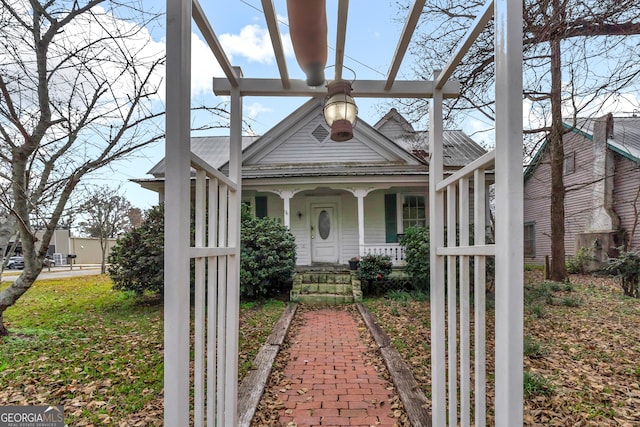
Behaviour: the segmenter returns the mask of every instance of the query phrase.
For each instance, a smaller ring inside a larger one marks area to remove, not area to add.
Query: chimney
[[[591,206],[591,211],[585,232],[609,232],[619,230],[620,224],[619,218],[613,210],[613,198],[614,164],[613,153],[607,149],[607,141],[614,136],[613,130],[614,126],[613,115],[611,113],[601,118],[595,119],[593,135],[593,174],[592,178],[594,182]]]

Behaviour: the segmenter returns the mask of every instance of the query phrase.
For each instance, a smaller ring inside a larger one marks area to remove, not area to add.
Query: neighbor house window
[[[426,227],[426,216],[425,197],[418,195],[405,195],[403,199],[402,211],[403,231],[412,226],[417,226]]]
[[[535,238],[535,222],[529,222],[524,224],[524,231],[523,235],[524,247],[524,257],[535,257],[535,249],[536,245]]]
[[[575,152],[572,152],[564,157],[563,168],[563,175],[567,175],[573,173],[575,170]]]

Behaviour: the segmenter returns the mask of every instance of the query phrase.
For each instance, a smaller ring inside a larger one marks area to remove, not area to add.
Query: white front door
[[[338,249],[339,243],[339,229],[336,216],[337,212],[336,204],[329,203],[325,204],[311,204],[311,230],[312,262],[316,262],[337,263],[339,259],[339,253]]]

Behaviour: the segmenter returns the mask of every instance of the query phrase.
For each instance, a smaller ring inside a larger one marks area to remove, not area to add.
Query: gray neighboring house
[[[346,142],[333,142],[329,137],[330,131],[323,118],[321,100],[311,99],[262,136],[243,138],[242,198],[258,217],[274,217],[290,228],[297,242],[297,265],[310,265],[326,263],[346,264],[351,257],[371,253],[391,255],[394,264],[402,264],[404,256],[397,240],[410,225],[428,225],[428,132],[415,130],[394,108],[373,126],[360,119],[354,129],[354,138]],[[458,169],[484,154],[485,150],[461,131],[444,131],[445,174]],[[192,152],[226,174],[228,166],[229,136],[214,137],[194,137],[191,142]],[[142,186],[159,193],[159,201],[164,200],[164,160],[147,172],[154,178],[134,180]]]
[[[640,117],[616,117],[609,115],[595,119],[579,119],[576,126],[564,125],[568,131],[564,137],[564,181],[566,189],[565,208],[565,247],[567,256],[575,256],[580,247],[587,247],[600,262],[605,262],[608,256],[615,256],[619,247],[624,244],[635,249],[640,249],[640,136]],[[526,262],[541,263],[551,254],[550,193],[550,169],[548,147],[545,143],[525,171],[524,194],[524,249]]]

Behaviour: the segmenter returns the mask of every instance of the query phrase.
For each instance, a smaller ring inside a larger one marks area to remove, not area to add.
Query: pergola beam
[[[335,52],[335,75],[334,80],[338,81],[342,79],[342,73],[344,58],[344,53],[346,36],[346,32],[348,12],[348,7],[349,3],[348,0],[339,0],[338,10],[337,29]]]
[[[433,94],[434,82],[425,80],[409,81],[396,81],[391,90],[385,90],[385,81],[373,80],[356,80],[353,85],[353,96],[360,98],[431,98]],[[309,87],[304,80],[291,80],[289,89],[284,90],[279,79],[245,79],[239,80],[239,88],[242,96],[319,97],[323,97],[328,93],[325,86]],[[213,78],[213,89],[216,96],[229,96],[232,84],[225,78]],[[446,83],[443,87],[443,98],[456,98],[459,94],[460,86],[459,82],[453,81]]]
[[[390,67],[387,75],[387,79],[384,87],[388,92],[393,87],[397,74],[411,39],[416,27],[425,4],[426,0],[417,0],[414,5],[406,21]]]
[[[489,0],[483,7],[451,57],[438,76],[435,82],[438,89],[443,88],[445,84],[471,47],[476,41],[478,36],[484,29],[486,25],[493,16],[494,0]]]
[[[262,5],[275,56],[281,79],[283,89],[290,89],[290,83],[281,37],[279,30],[278,22],[273,3],[273,0],[262,0]]]
[[[226,76],[231,86],[236,87],[239,85],[239,78],[238,76],[226,55],[213,29],[208,20],[204,11],[198,1],[199,0],[192,0],[192,16],[194,21],[200,30],[203,36],[217,60]]]

